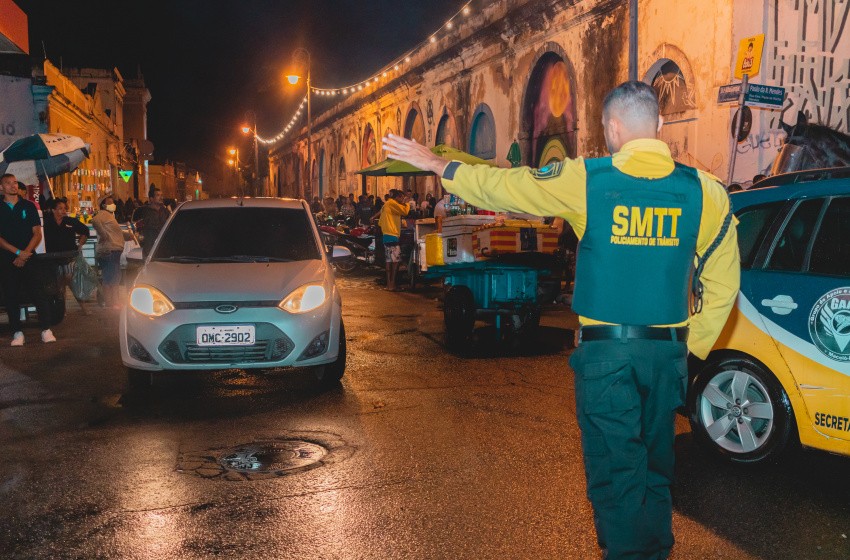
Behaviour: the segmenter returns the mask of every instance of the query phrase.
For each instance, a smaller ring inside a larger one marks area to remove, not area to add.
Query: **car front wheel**
[[[690,421],[693,432],[702,445],[730,461],[738,463],[756,463],[777,457],[784,451],[792,437],[795,427],[792,408],[787,393],[769,370],[754,360],[741,357],[727,357],[719,360],[708,362],[693,380],[689,403]]]
[[[317,382],[324,387],[330,387],[340,382],[344,374],[346,365],[347,353],[347,348],[344,325],[341,323],[340,327],[339,342],[339,350],[337,360],[331,363],[315,367],[314,374]]]

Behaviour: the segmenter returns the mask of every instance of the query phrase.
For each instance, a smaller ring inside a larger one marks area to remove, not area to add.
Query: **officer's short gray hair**
[[[650,127],[653,131],[658,127],[659,105],[657,96],[652,86],[640,81],[629,81],[621,84],[607,94],[603,103],[603,118],[605,122],[614,115],[625,124],[634,128]]]

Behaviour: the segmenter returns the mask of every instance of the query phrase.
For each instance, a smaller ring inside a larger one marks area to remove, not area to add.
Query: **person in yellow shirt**
[[[386,290],[397,291],[396,278],[400,262],[400,252],[399,241],[401,230],[401,219],[409,213],[410,207],[406,202],[403,190],[391,189],[389,193],[390,197],[380,210],[379,226],[381,230],[385,253],[387,280]]]
[[[571,224],[579,240],[573,307],[580,319],[579,346],[569,361],[575,372],[576,410],[581,433],[589,498],[593,506],[598,540],[607,559],[665,559],[673,548],[671,487],[674,469],[674,411],[685,403],[688,350],[704,360],[718,337],[738,294],[740,273],[736,228],[728,197],[718,179],[707,173],[674,162],[667,144],[657,139],[662,123],[654,90],[643,82],[627,82],[610,91],[603,104],[602,126],[611,158],[569,159],[539,168],[498,169],[446,161],[415,142],[391,135],[383,140],[387,155],[440,175],[446,189],[474,205],[495,210],[561,217]]]

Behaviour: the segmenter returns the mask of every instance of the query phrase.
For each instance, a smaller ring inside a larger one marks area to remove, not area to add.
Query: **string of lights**
[[[331,88],[323,88],[311,87],[311,92],[320,96],[334,96],[355,94],[371,86],[377,86],[382,80],[386,81],[395,77],[405,70],[412,60],[413,55],[423,47],[436,42],[442,33],[453,30],[458,22],[472,14],[472,5],[474,0],[470,0],[466,3],[455,13],[438,29],[429,35],[427,39],[421,42],[365,80],[341,87]],[[272,138],[267,139],[257,136],[257,140],[263,144],[267,145],[275,143],[283,139],[286,135],[295,125],[302,112],[307,100],[305,96],[289,123],[281,132]]]
[[[414,54],[424,46],[435,43],[442,32],[453,30],[458,21],[472,14],[472,0],[470,0],[448,19],[442,26],[413,48],[393,61],[365,80],[341,87],[331,88],[312,88],[317,95],[324,96],[350,95],[376,84],[382,80],[386,80],[397,76],[411,61]]]
[[[305,105],[307,102],[307,96],[305,95],[298,107],[295,113],[289,122],[279,134],[272,138],[263,138],[258,135],[255,136],[259,142],[265,145],[273,144],[283,139],[290,130],[294,127],[302,113]]]

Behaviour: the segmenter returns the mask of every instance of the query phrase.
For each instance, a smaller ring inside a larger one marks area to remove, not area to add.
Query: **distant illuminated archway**
[[[377,147],[375,134],[371,124],[367,124],[363,136],[361,155],[361,169],[370,166],[377,162]],[[365,190],[362,194],[377,193],[377,179],[374,177],[366,177]]]

